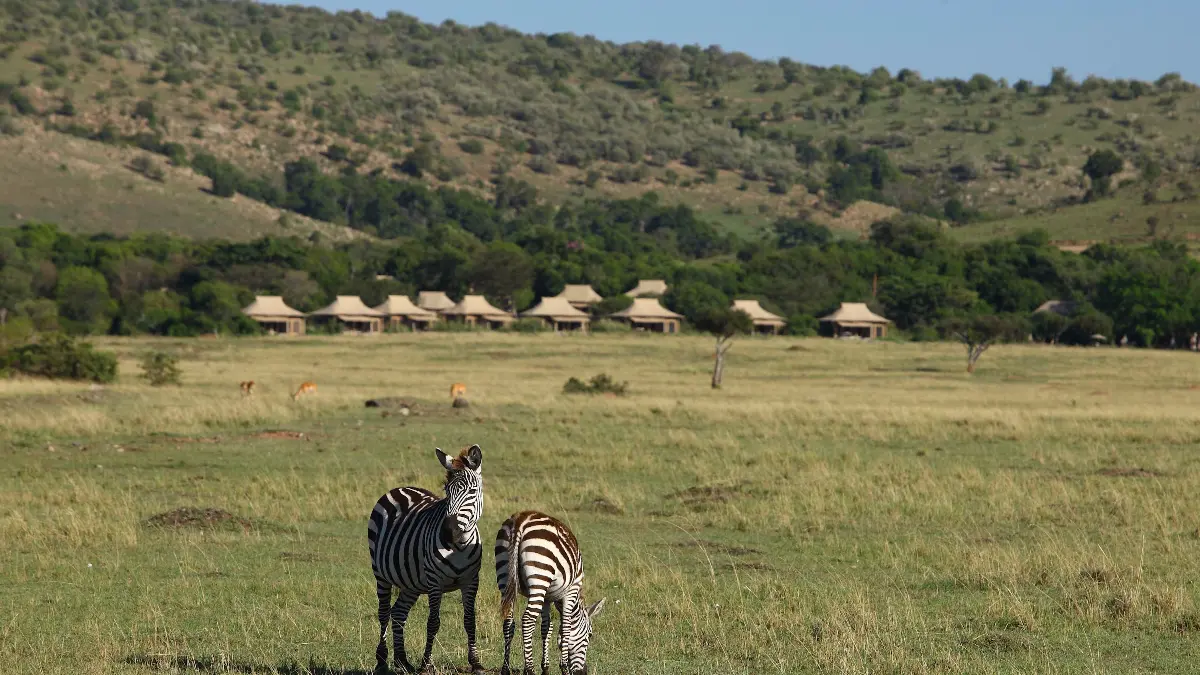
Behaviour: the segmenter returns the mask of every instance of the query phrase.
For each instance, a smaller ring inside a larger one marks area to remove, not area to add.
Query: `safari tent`
[[[835,312],[819,319],[822,327],[830,331],[833,337],[838,337],[846,335],[868,338],[881,338],[886,336],[888,327],[891,321],[872,312],[865,303],[851,303],[843,302]]]
[[[557,297],[565,300],[573,307],[579,310],[586,310],[591,306],[604,300],[590,285],[584,284],[579,285],[573,284],[567,284],[564,289]]]
[[[522,313],[521,317],[539,318],[556,331],[576,331],[587,332],[590,320],[588,314],[573,306],[568,299],[561,296],[543,297],[536,306]]]
[[[243,314],[257,322],[270,334],[295,335],[302,335],[305,331],[305,314],[287,305],[281,296],[256,296],[254,301],[242,310]]]
[[[624,294],[635,298],[651,296],[662,296],[667,293],[668,287],[665,281],[661,280],[639,280],[636,286]]]
[[[324,321],[336,320],[343,324],[343,329],[350,333],[368,334],[381,333],[385,316],[382,312],[366,306],[358,296],[337,296],[334,302],[323,308],[310,313],[308,317],[317,317]]]
[[[436,313],[449,309],[455,305],[445,292],[439,291],[422,291],[418,293],[418,298],[416,303],[419,308]]]
[[[770,335],[778,334],[786,324],[785,320],[781,317],[768,311],[761,306],[758,300],[749,299],[747,300],[734,300],[731,309],[742,311],[749,315],[753,323],[755,332]]]
[[[635,329],[654,332],[675,333],[679,332],[682,316],[663,307],[656,298],[635,298],[632,305],[625,309],[612,314],[611,318],[628,323]]]
[[[499,328],[510,324],[516,319],[509,313],[493,306],[481,295],[466,295],[454,306],[441,312],[444,317],[463,321],[469,325],[486,325],[491,328]]]
[[[438,315],[431,311],[420,308],[411,301],[409,297],[402,295],[389,295],[386,301],[373,309],[384,314],[390,328],[394,330],[405,328],[412,330],[425,330],[438,319]]]

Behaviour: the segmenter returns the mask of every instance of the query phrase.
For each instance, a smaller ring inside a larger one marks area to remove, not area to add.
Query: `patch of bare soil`
[[[676,499],[686,506],[694,508],[702,508],[708,505],[728,502],[737,496],[748,492],[744,483],[730,486],[694,486],[666,495],[666,499]]]
[[[214,529],[240,526],[246,532],[252,527],[250,521],[220,509],[212,508],[182,507],[152,516],[145,521],[145,525],[152,527],[158,527],[178,529],[189,528],[206,529]]]
[[[183,436],[170,438],[168,440],[177,443],[203,443],[210,444],[219,442],[221,439],[215,436],[211,437],[194,437]]]
[[[1161,477],[1166,474],[1158,471],[1141,468],[1121,467],[1113,467],[1098,471],[1099,475],[1114,477],[1135,477],[1144,478]]]
[[[308,436],[302,432],[288,431],[276,430],[278,431],[267,431],[251,435],[250,438],[265,439],[283,439],[308,440]]]
[[[749,547],[728,545],[717,542],[702,540],[692,540],[673,544],[677,548],[685,549],[700,548],[711,552],[715,552],[735,556],[742,556],[761,553],[761,550]],[[739,566],[747,566],[744,564],[739,564]]]
[[[596,512],[614,515],[620,515],[625,512],[621,507],[604,498],[596,498],[586,505],[585,508]]]

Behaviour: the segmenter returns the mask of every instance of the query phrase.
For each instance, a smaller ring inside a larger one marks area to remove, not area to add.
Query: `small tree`
[[[178,358],[164,352],[156,351],[144,356],[140,364],[143,371],[142,377],[147,380],[153,386],[162,386],[168,384],[180,385],[181,372],[178,366]]]
[[[1093,192],[1098,196],[1103,196],[1108,194],[1111,188],[1111,177],[1123,170],[1124,160],[1116,153],[1108,148],[1091,153],[1088,158],[1083,168],[1083,172],[1091,179]]]
[[[965,345],[967,352],[967,372],[973,374],[977,360],[996,342],[1015,337],[1025,329],[1016,321],[1005,317],[993,315],[983,315],[966,318],[952,318],[945,323],[945,330]]]
[[[1032,321],[1032,331],[1035,339],[1046,343],[1055,344],[1067,329],[1070,322],[1068,318],[1054,311],[1045,311],[1034,314]]]
[[[720,388],[723,376],[725,354],[732,345],[732,338],[739,334],[745,334],[753,331],[753,324],[749,315],[742,311],[725,308],[708,310],[698,317],[695,323],[698,328],[715,336],[716,340],[716,346],[714,356],[714,367],[711,386],[715,389]]]

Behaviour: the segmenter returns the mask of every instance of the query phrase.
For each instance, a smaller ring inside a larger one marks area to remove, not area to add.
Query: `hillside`
[[[1140,205],[1144,192],[1171,189],[1190,202],[1200,150],[1191,132],[1200,111],[1197,88],[1168,73],[1154,82],[1075,80],[1057,69],[1046,84],[998,82],[983,74],[963,80],[925,80],[912,70],[862,72],[759,60],[716,48],[680,47],[655,43],[618,45],[566,34],[528,36],[500,27],[431,26],[395,12],[380,20],[366,14],[235,2],[137,0],[71,6],[37,0],[0,7],[0,101],[0,133],[18,138],[0,144],[8,160],[0,190],[0,224],[32,218],[60,218],[69,229],[126,231],[159,227],[199,235],[243,236],[317,227],[298,219],[281,227],[279,209],[229,204],[200,190],[209,182],[186,167],[200,151],[279,184],[285,162],[310,156],[328,173],[349,171],[452,185],[490,197],[498,174],[527,182],[553,203],[579,196],[633,197],[654,189],[667,203],[685,203],[733,231],[747,232],[779,215],[798,215],[854,233],[897,209],[943,218],[949,201],[956,221],[989,220],[964,231],[1007,231],[1002,219],[1044,227],[1085,197],[1090,184],[1079,171],[1092,151],[1110,148],[1125,161],[1112,180]],[[69,136],[142,147],[171,157],[136,160],[137,149],[101,153],[67,141]],[[1127,236],[1130,231],[1091,221],[1065,239]]]

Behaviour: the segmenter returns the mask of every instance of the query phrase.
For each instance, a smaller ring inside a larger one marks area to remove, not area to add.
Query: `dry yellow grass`
[[[0,662],[16,673],[293,672],[360,673],[374,665],[374,599],[364,537],[366,516],[381,491],[405,483],[440,488],[432,448],[482,444],[487,500],[481,531],[488,543],[503,517],[520,508],[540,508],[563,517],[579,535],[588,565],[587,597],[610,597],[591,650],[596,673],[843,673],[1184,672],[1194,664],[1200,516],[1193,504],[1200,482],[1192,453],[1198,438],[1192,352],[1002,346],[989,351],[972,377],[957,346],[776,339],[741,339],[731,351],[724,390],[708,389],[711,341],[699,337],[443,334],[347,338],[99,341],[122,355],[122,381],[106,388],[24,381],[0,383],[3,418],[0,489]],[[147,517],[184,506],[220,508],[251,526],[209,530],[149,528]],[[151,347],[176,351],[182,358],[183,387],[152,388],[135,380],[137,358]],[[488,551],[479,619],[485,665],[497,666],[502,641]],[[447,601],[434,659],[442,673],[465,663],[458,603]],[[628,397],[562,396],[563,381],[601,372],[631,383]],[[412,416],[363,407],[364,399],[391,395],[414,403]],[[452,381],[467,384],[471,408],[451,410],[444,391]],[[423,645],[422,608],[410,618],[410,653]],[[300,381],[317,381],[320,393],[293,404],[289,395]],[[237,382],[250,378],[262,389],[243,399]],[[67,629],[47,617],[76,616]]]

